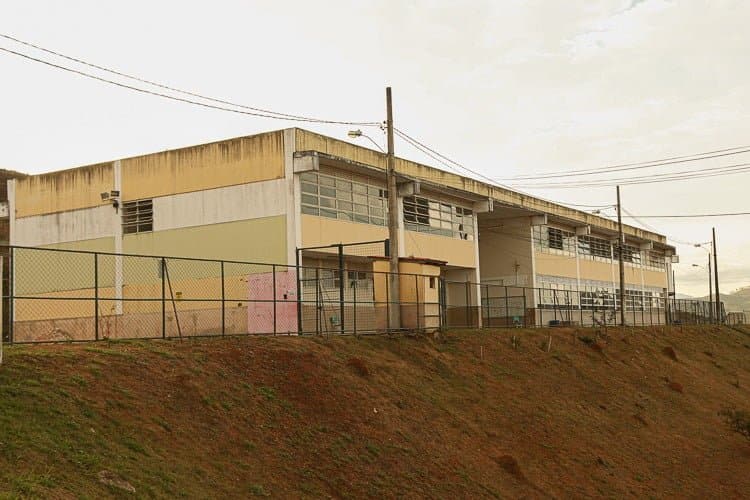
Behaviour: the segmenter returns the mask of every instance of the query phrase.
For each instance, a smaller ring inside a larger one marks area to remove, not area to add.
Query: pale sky
[[[384,120],[384,86],[393,86],[396,126],[462,164],[493,178],[608,166],[749,145],[741,120],[750,113],[748,49],[750,45],[750,2],[740,0],[436,1],[166,1],[1,0],[0,32],[62,53],[168,85],[256,107],[329,119],[378,122]],[[133,92],[86,79],[0,52],[0,167],[37,173],[296,125],[346,140],[348,127],[290,123],[206,109]],[[676,244],[682,262],[676,268],[678,294],[707,295],[707,272],[690,264],[705,264],[705,251],[678,242],[708,242],[712,225],[717,228],[722,293],[750,284],[750,217],[701,219],[649,219],[645,221]],[[644,215],[749,211],[750,173],[622,188],[623,204],[630,213]],[[549,199],[582,204],[614,204],[614,187],[575,189],[524,189]],[[695,169],[750,162],[750,153],[617,175],[621,176]],[[73,64],[0,38],[0,46],[66,65]],[[407,144],[397,140],[397,155],[439,166]],[[371,136],[382,143],[382,132],[373,128]]]

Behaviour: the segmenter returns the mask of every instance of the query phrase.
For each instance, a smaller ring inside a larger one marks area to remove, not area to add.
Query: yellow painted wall
[[[581,279],[595,280],[608,282],[612,281],[612,267],[611,263],[602,262],[585,259],[580,259],[580,271]],[[615,269],[616,274],[619,272]]]
[[[566,277],[575,279],[577,276],[577,270],[575,256],[561,255],[535,252],[535,269],[537,275],[546,275]],[[609,278],[611,281],[611,274]]]
[[[666,271],[659,271],[644,269],[643,272],[644,278],[644,282],[645,286],[649,286],[665,288],[667,287],[667,275]]]
[[[351,222],[305,214],[301,215],[302,234],[302,247],[318,246],[342,243],[383,240],[388,238],[388,231],[386,227],[369,224]]]
[[[476,256],[474,246],[474,241],[464,240],[448,237],[417,232],[404,230],[405,240],[405,257],[427,258],[436,260],[445,261],[451,266],[470,267],[472,268],[476,267]]]
[[[168,195],[274,179],[284,177],[283,142],[283,131],[268,133],[141,156],[122,160],[122,184],[124,201]]]
[[[110,162],[22,178],[16,180],[16,217],[18,218],[98,206],[102,204],[101,193],[111,191],[114,187],[113,164]]]
[[[94,256],[90,254],[67,252],[56,252],[41,250],[19,248],[14,250],[15,294],[20,296],[59,291],[80,290],[94,287]],[[49,248],[70,250],[110,252],[114,251],[114,238],[101,238],[49,245],[41,248]],[[109,273],[102,266],[100,276],[100,282]]]
[[[125,235],[123,239],[123,252],[127,253],[244,261],[286,264],[286,216],[276,216],[162,231]]]

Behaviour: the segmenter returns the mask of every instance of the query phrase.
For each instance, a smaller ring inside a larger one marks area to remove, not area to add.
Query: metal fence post
[[[221,284],[221,335],[224,336],[226,332],[226,327],[225,323],[226,315],[226,301],[225,278],[225,264],[223,260],[220,262]]]
[[[469,284],[468,280],[465,284],[465,299],[466,307],[465,305],[466,317],[466,324],[464,324],[468,327],[471,326],[470,315],[470,305],[469,307],[470,299],[470,294]]]
[[[390,287],[389,285],[391,278],[390,273],[380,273],[384,276],[386,301],[386,315],[385,330],[390,332],[390,300],[389,291]]]
[[[295,251],[296,269],[296,277],[297,299],[297,307],[298,335],[302,335],[302,320],[303,318],[302,311],[303,304],[302,299],[302,289],[301,282],[302,278],[301,274],[302,274],[300,267],[300,251],[298,247]]]
[[[99,303],[98,270],[98,253],[93,253],[94,261],[94,320],[95,340],[99,340]]]
[[[508,318],[510,315],[509,305],[508,288],[507,286],[504,286],[505,302],[505,326],[509,326],[508,323]]]
[[[416,319],[416,326],[418,331],[420,328],[420,320],[419,318],[420,314],[419,309],[420,305],[419,294],[419,289],[418,276],[414,274],[415,284],[415,297],[416,307],[415,311]]]
[[[164,257],[162,257],[160,263],[161,261],[161,294],[162,316],[162,338],[166,338],[166,282],[165,278],[166,266],[166,262]]]
[[[355,274],[355,278],[352,283],[353,283],[353,330],[354,336],[357,336],[357,291],[358,281]]]
[[[340,333],[344,335],[345,329],[345,316],[344,312],[345,302],[345,289],[344,285],[345,281],[344,264],[343,248],[343,244],[338,244],[339,260],[339,294],[340,316],[339,320],[340,326]]]
[[[15,247],[10,247],[8,267],[8,274],[9,278],[8,283],[8,294],[9,300],[8,309],[8,319],[9,317],[8,326],[9,331],[8,334],[8,342],[12,344],[14,341],[14,321],[15,305],[14,301],[15,287]]]
[[[276,278],[276,267],[275,263],[272,267],[272,282],[273,304],[273,331],[274,337],[277,333],[277,301]]]

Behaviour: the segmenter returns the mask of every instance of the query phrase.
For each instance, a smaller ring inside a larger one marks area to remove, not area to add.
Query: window
[[[122,220],[123,234],[128,234],[153,231],[153,204],[151,199],[147,199],[122,203]]]
[[[631,263],[635,265],[640,265],[641,261],[641,252],[638,248],[625,244],[622,250],[622,257],[623,261],[627,263]],[[614,248],[614,255],[615,259],[619,259],[619,249],[617,245]]]
[[[431,289],[435,289],[436,285],[436,281],[435,277],[431,276],[429,279],[429,288]]]
[[[303,214],[313,215],[382,226],[386,225],[388,192],[383,187],[363,182],[353,181],[315,172],[307,172],[300,175],[301,185],[301,210]]]
[[[607,240],[590,236],[580,236],[578,239],[578,247],[579,255],[593,260],[602,261],[611,261],[612,249],[610,242]]]
[[[474,220],[473,211],[470,209],[418,196],[412,196],[403,198],[403,211],[405,226],[407,230],[423,232],[467,240],[473,240],[474,226]]]
[[[534,246],[537,251],[549,253],[554,253],[575,254],[575,249],[576,241],[574,233],[557,228],[546,226],[533,226],[533,234]]]
[[[646,261],[645,263],[646,267],[657,270],[664,270],[666,267],[665,255],[661,253],[653,251],[648,251],[646,254]]]

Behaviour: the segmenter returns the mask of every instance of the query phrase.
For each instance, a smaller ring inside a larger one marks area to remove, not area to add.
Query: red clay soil
[[[746,497],[750,489],[750,442],[730,430],[717,413],[726,406],[750,411],[750,334],[729,328],[683,328],[643,330],[503,330],[447,333],[441,337],[301,338],[250,338],[102,343],[79,345],[15,346],[6,350],[5,364],[0,367],[0,497],[133,497],[157,497],[246,498],[254,496],[288,497],[408,497],[412,498],[573,497]]]

